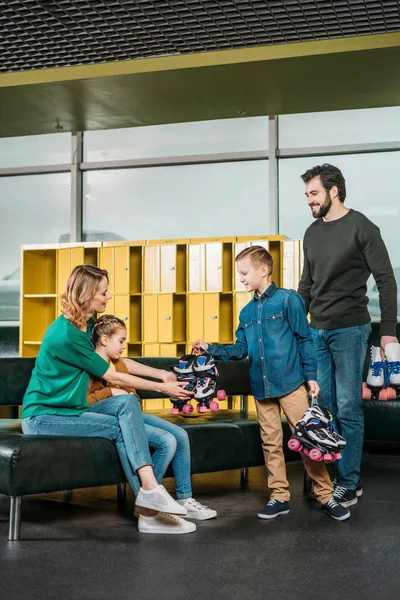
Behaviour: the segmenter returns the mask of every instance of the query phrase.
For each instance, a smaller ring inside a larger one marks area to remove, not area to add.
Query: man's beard
[[[324,218],[327,214],[332,206],[332,202],[330,197],[328,193],[326,193],[326,197],[324,202],[319,208],[319,210],[316,214],[312,209],[312,214],[315,219],[320,218]]]

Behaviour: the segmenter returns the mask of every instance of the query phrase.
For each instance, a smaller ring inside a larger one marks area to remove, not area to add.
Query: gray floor
[[[86,599],[158,598],[175,600],[186,599],[232,599],[241,598],[329,600],[344,599],[383,600],[397,598],[400,581],[400,512],[398,507],[400,464],[399,455],[364,455],[363,468],[364,497],[353,510],[350,521],[338,523],[323,514],[315,502],[304,499],[302,495],[302,469],[299,463],[291,463],[288,468],[293,494],[290,514],[270,522],[258,520],[255,514],[267,499],[265,474],[262,468],[251,469],[248,488],[240,489],[238,471],[193,477],[195,497],[217,509],[219,513],[217,520],[199,523],[197,533],[184,536],[161,536],[139,535],[132,515],[132,497],[128,497],[127,514],[117,513],[114,488],[75,491],[71,503],[66,503],[62,494],[25,498],[23,504],[22,542],[7,542],[7,522],[8,500],[0,495],[0,597],[8,600],[69,598]],[[167,487],[171,490],[172,480],[167,480]]]

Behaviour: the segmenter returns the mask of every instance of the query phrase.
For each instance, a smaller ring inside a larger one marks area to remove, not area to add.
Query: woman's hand
[[[193,342],[192,346],[194,350],[199,351],[207,351],[209,344],[203,340],[201,339],[197,339],[197,340]]]
[[[315,380],[309,380],[308,383],[309,393],[317,398],[319,394],[320,390],[320,388],[318,384]]]
[[[160,370],[159,373],[159,378],[163,383],[173,382],[177,381],[177,377],[173,372],[165,370]]]
[[[120,388],[111,387],[112,396],[125,395],[128,393],[124,390]]]
[[[161,391],[171,398],[175,398],[179,400],[188,400],[192,397],[194,393],[183,389],[187,384],[187,382],[182,382],[171,381],[160,384]]]

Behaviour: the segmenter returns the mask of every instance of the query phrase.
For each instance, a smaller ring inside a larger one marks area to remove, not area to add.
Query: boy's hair
[[[61,300],[61,311],[68,320],[75,326],[80,327],[87,321],[87,315],[90,309],[90,302],[95,295],[103,278],[108,279],[108,272],[95,266],[83,264],[75,267],[69,277],[63,294]]]
[[[344,203],[346,196],[346,188],[345,179],[340,169],[328,163],[324,163],[324,164],[316,166],[306,171],[301,177],[305,184],[315,177],[320,177],[322,185],[327,193],[335,185],[338,189],[339,200]]]
[[[120,329],[126,330],[126,324],[122,320],[117,317],[113,315],[106,314],[98,318],[95,323],[92,331],[91,340],[95,346],[99,343],[101,336],[105,335],[109,337],[114,334]]]
[[[243,249],[236,257],[234,262],[236,262],[244,258],[248,257],[253,265],[257,266],[266,265],[268,268],[271,275],[273,271],[273,259],[271,255],[264,247],[257,245]]]

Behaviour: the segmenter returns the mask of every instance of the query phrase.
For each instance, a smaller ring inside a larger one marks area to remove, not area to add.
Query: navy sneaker
[[[356,490],[351,490],[341,486],[336,486],[334,490],[333,497],[335,501],[345,507],[348,507],[357,504],[358,498]]]
[[[280,515],[285,515],[289,513],[289,503],[276,499],[271,499],[267,504],[265,508],[258,513],[258,517],[262,519],[272,519]]]
[[[363,494],[363,490],[362,485],[360,479],[359,481],[356,488],[356,493],[357,497],[361,497]],[[338,484],[336,478],[332,480],[332,485],[336,488]]]
[[[337,502],[333,497],[331,500],[321,506],[322,510],[334,519],[340,521],[347,520],[350,516],[350,511],[342,505]]]

